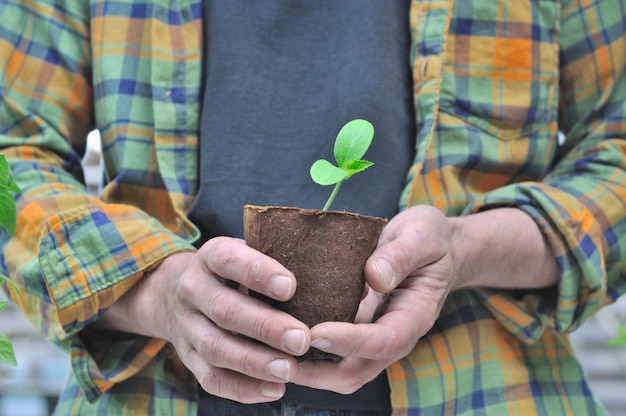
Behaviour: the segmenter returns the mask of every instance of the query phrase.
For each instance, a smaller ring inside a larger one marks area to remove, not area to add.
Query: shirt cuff
[[[590,211],[573,196],[549,185],[537,183],[523,183],[503,187],[480,196],[464,210],[463,215],[505,206],[521,209],[534,219],[546,237],[552,249],[561,275],[558,287],[551,289],[528,291],[512,291],[477,289],[476,293],[499,322],[524,342],[534,343],[547,327],[558,333],[567,333],[577,328],[602,305],[606,294],[606,273],[603,265],[602,232]]]
[[[74,375],[90,401],[115,384],[132,376],[144,367],[165,345],[167,341],[126,334],[96,333],[86,327],[94,321],[135,284],[146,272],[151,270],[169,255],[178,252],[196,250],[189,240],[170,231],[142,211],[125,205],[92,205],[80,206],[53,216],[46,221],[39,243],[39,263],[63,333],[56,336],[68,350]]]

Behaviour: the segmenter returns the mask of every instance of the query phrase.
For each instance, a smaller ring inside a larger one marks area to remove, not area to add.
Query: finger
[[[373,360],[385,360],[390,363],[407,355],[413,348],[419,339],[431,328],[437,313],[436,309],[437,301],[425,301],[422,297],[432,297],[427,293],[421,294],[414,290],[405,289],[405,293],[395,292],[389,303],[385,303],[384,313],[372,324],[355,324],[336,322],[327,322],[319,324],[311,328],[311,346],[343,357],[353,356]],[[415,311],[420,311],[420,316],[416,318]]]
[[[373,290],[380,292],[389,292],[397,287],[408,274],[420,266],[416,255],[417,239],[411,240],[407,238],[394,240],[376,249],[365,264],[364,273],[366,280]]]
[[[187,319],[181,332],[182,339],[188,340],[182,345],[187,346],[185,353],[192,357],[199,355],[205,361],[217,367],[232,370],[246,375],[256,379],[277,382],[287,382],[294,375],[297,368],[295,359],[290,355],[280,352],[218,328],[205,317],[199,314],[194,314]]]
[[[184,279],[177,291],[181,304],[186,304],[189,309],[187,315],[193,317],[195,312],[199,311],[217,326],[228,331],[236,332],[250,338],[257,340],[274,348],[293,355],[302,355],[308,350],[310,342],[310,332],[306,325],[289,315],[272,307],[265,303],[224,285],[213,279],[205,279],[203,286],[190,284],[194,279]]]
[[[357,357],[372,360],[393,360],[407,354],[411,350],[407,345],[407,335],[400,333],[394,328],[378,324],[354,324],[335,322],[326,322],[312,328],[312,338],[311,346],[342,357]]]
[[[307,361],[299,363],[298,375],[293,379],[293,383],[313,388],[331,391],[342,394],[351,394],[373,379],[385,369],[387,365],[383,362],[368,360],[355,357],[347,357],[338,362],[334,362],[321,360],[315,361]]]
[[[367,296],[369,292],[369,285],[365,284],[364,287],[364,289],[362,295],[361,300],[364,300]]]
[[[247,246],[243,240],[224,237],[211,239],[201,247],[198,254],[205,269],[225,279],[236,282],[254,291],[278,300],[286,300],[292,297],[296,289],[296,280],[292,273],[277,261]]]
[[[285,389],[284,383],[267,381],[256,379],[229,369],[221,368],[211,365],[205,361],[201,354],[192,349],[186,356],[184,363],[192,372],[197,379],[203,389],[210,394],[243,403],[258,403],[272,401],[276,400],[283,396]]]
[[[366,279],[371,288],[380,292],[388,292],[396,288],[403,280],[407,276],[416,270],[438,261],[445,255],[441,242],[441,238],[431,226],[420,227],[420,223],[415,220],[414,216],[408,215],[393,224],[391,228],[385,230],[378,246],[366,263],[364,271]]]
[[[355,318],[354,323],[369,323],[373,322],[377,311],[381,305],[385,303],[386,295],[375,291],[370,289],[368,290],[366,295],[361,301]]]

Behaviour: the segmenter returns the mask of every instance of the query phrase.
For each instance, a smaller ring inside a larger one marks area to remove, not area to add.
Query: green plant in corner
[[[371,144],[374,134],[374,129],[371,123],[366,120],[360,119],[356,119],[349,122],[341,128],[336,138],[334,148],[334,156],[337,163],[337,166],[326,160],[322,159],[315,161],[310,169],[310,174],[313,181],[321,185],[336,185],[322,210],[327,211],[334,200],[343,181],[373,165],[373,163],[365,160],[361,160]]]
[[[20,192],[20,190],[13,180],[13,176],[8,162],[4,156],[0,154],[0,226],[6,230],[9,235],[13,235],[15,231],[16,221],[16,206],[11,192]],[[0,363],[4,363],[16,366],[17,362],[15,356],[13,347],[8,337],[4,334],[0,334]],[[19,293],[17,286],[5,277],[0,275],[0,283],[5,282],[9,284]],[[4,310],[9,301],[0,301],[0,311]]]
[[[608,341],[608,345],[614,347],[622,346],[626,346],[626,325],[620,324],[619,323],[618,330],[619,336],[616,338],[612,339]]]

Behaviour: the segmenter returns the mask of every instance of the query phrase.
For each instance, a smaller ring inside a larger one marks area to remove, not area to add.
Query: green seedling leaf
[[[363,171],[374,164],[372,162],[361,160],[364,155],[370,146],[374,135],[374,129],[371,123],[362,119],[355,119],[343,126],[337,135],[334,147],[334,156],[337,163],[337,167],[327,160],[322,159],[318,160],[311,166],[310,173],[312,180],[321,185],[336,185],[324,207],[323,210],[328,210],[334,199],[342,182],[355,174]]]
[[[349,172],[351,176],[355,174],[363,171],[369,167],[373,165],[373,163],[365,160],[357,160],[348,164],[346,168]]]
[[[374,134],[374,129],[371,123],[362,119],[355,119],[344,125],[338,134],[335,142],[334,151],[334,155],[339,167],[346,168],[349,163],[361,159],[371,144]]]
[[[349,172],[334,165],[326,160],[322,159],[316,161],[311,167],[310,174],[314,182],[324,186],[335,184],[347,178]]]
[[[8,337],[4,334],[0,334],[0,363],[8,364],[13,366],[17,366],[17,363],[13,347]]]

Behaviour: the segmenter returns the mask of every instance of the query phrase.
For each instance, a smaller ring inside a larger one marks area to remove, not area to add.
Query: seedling
[[[343,181],[373,165],[374,163],[361,159],[364,155],[370,146],[374,135],[374,129],[371,123],[362,119],[355,119],[344,125],[339,132],[336,138],[334,148],[334,157],[337,163],[337,166],[324,159],[317,160],[310,168],[310,175],[314,182],[324,186],[331,185],[335,185],[333,190],[322,211],[327,211],[334,200]]]

